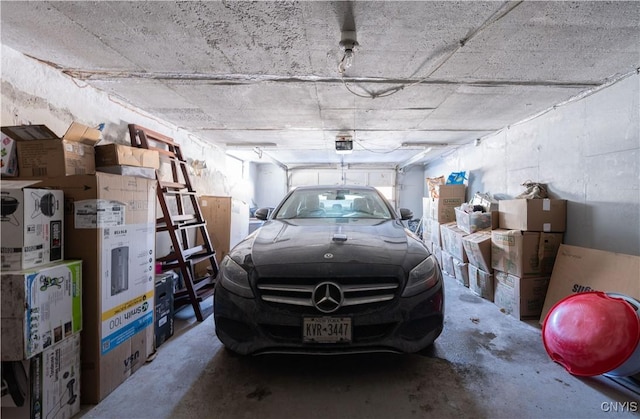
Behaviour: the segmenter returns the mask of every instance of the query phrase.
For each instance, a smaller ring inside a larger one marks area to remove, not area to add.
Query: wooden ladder
[[[179,269],[184,282],[184,288],[174,291],[174,306],[178,308],[190,303],[193,307],[197,320],[202,321],[212,313],[204,313],[199,303],[213,295],[216,277],[219,269],[215,254],[206,225],[201,212],[196,193],[191,184],[187,163],[183,156],[179,145],[171,138],[134,124],[129,124],[129,131],[132,146],[158,151],[162,162],[170,161],[172,180],[166,180],[161,174],[162,165],[156,172],[158,201],[162,209],[162,216],[156,219],[156,232],[168,232],[172,243],[172,251],[167,255],[156,259],[162,266],[163,271]],[[208,260],[212,267],[204,277],[196,278],[194,267],[197,263]],[[201,236],[200,244],[195,244],[198,230]]]

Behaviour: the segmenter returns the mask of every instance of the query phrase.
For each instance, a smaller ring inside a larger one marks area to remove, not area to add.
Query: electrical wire
[[[506,2],[481,25],[463,39],[460,40],[455,48],[431,71],[425,76],[414,82],[408,84],[404,84],[376,93],[370,93],[366,95],[358,93],[349,87],[344,79],[344,69],[340,71],[342,63],[346,57],[344,55],[338,66],[342,82],[347,90],[354,95],[360,97],[373,99],[390,96],[406,88],[415,86],[422,83],[428,79],[443,66],[462,48],[470,41],[492,24],[503,18],[517,7],[525,1],[521,0],[516,2]]]

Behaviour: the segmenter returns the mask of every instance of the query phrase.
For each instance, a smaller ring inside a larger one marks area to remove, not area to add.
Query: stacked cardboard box
[[[499,229],[492,231],[491,244],[491,264],[495,278],[494,302],[503,311],[519,319],[539,318],[542,311],[549,282],[558,250],[562,241],[566,223],[566,200],[542,199],[517,199],[499,201]]]
[[[83,260],[83,313],[81,385],[82,403],[97,404],[142,366],[154,349],[154,334],[153,319],[154,313],[155,261],[156,181],[139,177],[122,176],[98,172],[93,175],[76,175],[45,179],[39,185],[62,189],[65,195],[65,251],[67,255]]]
[[[454,262],[454,257],[457,255],[461,261],[465,257],[457,251],[452,252],[452,248],[446,249],[442,234],[443,225],[453,223],[455,226],[455,207],[459,207],[465,201],[466,189],[466,185],[462,184],[450,185],[442,184],[444,185],[438,185],[430,192],[430,196],[423,198],[423,222],[424,226],[423,240],[429,242],[427,245],[438,260],[443,271],[452,277],[456,278],[456,266],[459,273],[462,267]],[[465,282],[464,281],[461,274],[461,282]],[[451,245],[455,245],[452,240]]]
[[[95,147],[95,162],[97,171],[128,176],[137,176],[155,179],[156,175],[156,171],[160,166],[159,151],[131,147],[119,144],[106,144]]]
[[[464,249],[462,239],[468,234],[458,228],[455,221],[440,225],[443,258],[451,259],[450,266],[446,264],[442,267],[448,275],[456,279],[462,284],[469,287],[468,279],[467,266],[468,261],[466,253]]]
[[[23,179],[37,179],[45,177],[52,177],[79,174],[88,174],[95,173],[95,160],[94,147],[100,140],[101,134],[99,130],[74,122],[69,127],[63,137],[59,137],[44,125],[26,125],[7,127],[2,127],[2,132],[16,142],[17,150],[18,176]]]
[[[469,287],[474,293],[487,300],[493,301],[494,295],[494,283],[493,270],[491,260],[491,230],[482,230],[463,237],[462,242],[469,262],[468,267]]]

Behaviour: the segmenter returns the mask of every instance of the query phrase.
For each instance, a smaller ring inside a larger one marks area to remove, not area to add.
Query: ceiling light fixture
[[[401,172],[407,167],[417,162],[423,158],[430,152],[434,149],[431,147],[429,147],[424,150],[420,152],[404,162],[397,166],[397,170]]]
[[[355,51],[359,45],[356,39],[356,31],[342,31],[341,41],[338,43],[341,49],[344,53],[342,58],[338,66],[339,73],[343,74],[347,69],[353,65],[354,55]]]

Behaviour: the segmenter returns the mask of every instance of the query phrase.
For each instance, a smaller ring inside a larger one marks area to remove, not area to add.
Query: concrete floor
[[[78,418],[264,418],[422,418],[596,418],[635,417],[640,414],[640,395],[606,377],[580,378],[571,375],[548,358],[543,346],[537,321],[522,322],[500,312],[494,304],[478,297],[451,278],[446,278],[446,311],[445,330],[428,355],[274,356],[244,358],[232,356],[224,350],[215,335],[212,315],[201,323],[196,322],[190,306],[176,313],[177,333],[160,347],[154,360],[144,366],[98,405],[84,406]],[[212,305],[211,298],[203,304]]]

